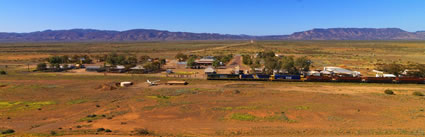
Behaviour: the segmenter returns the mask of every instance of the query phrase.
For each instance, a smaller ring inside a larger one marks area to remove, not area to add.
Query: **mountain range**
[[[60,42],[73,42],[96,41],[112,41],[116,42],[133,41],[161,41],[184,40],[264,40],[425,40],[425,31],[410,32],[397,28],[331,28],[327,29],[314,29],[300,32],[296,32],[290,35],[276,35],[262,36],[240,35],[221,34],[213,33],[202,33],[180,32],[173,32],[161,30],[145,29],[136,29],[124,31],[113,31],[105,30],[85,29],[55,30],[49,30],[26,33],[0,33],[0,42],[47,42],[51,41]]]

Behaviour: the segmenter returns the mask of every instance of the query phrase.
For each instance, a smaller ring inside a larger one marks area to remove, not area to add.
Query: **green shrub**
[[[0,131],[2,135],[3,134],[11,134],[15,132],[13,129],[6,129],[8,130]]]
[[[256,119],[256,116],[250,114],[246,114],[234,113],[233,115],[232,113],[231,119],[245,121],[252,121]]]
[[[416,91],[412,93],[414,96],[424,96],[424,93],[417,91]]]
[[[384,91],[384,93],[390,95],[394,95],[394,92],[391,90],[388,89]]]
[[[6,71],[2,70],[0,70],[0,75],[6,75],[7,74]]]
[[[135,129],[134,131],[136,135],[147,135],[152,134],[147,130],[149,129],[143,128],[139,129]]]
[[[97,132],[101,132],[106,130],[103,128],[99,128],[98,127]]]
[[[50,134],[53,135],[57,135],[57,134],[55,131],[51,131]]]
[[[108,129],[106,129],[105,132],[112,132],[112,130]]]
[[[45,63],[39,63],[41,64],[37,64],[36,70],[41,71],[46,70],[47,66],[47,64]]]

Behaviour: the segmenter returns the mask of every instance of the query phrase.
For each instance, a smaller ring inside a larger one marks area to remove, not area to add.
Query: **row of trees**
[[[227,54],[229,55],[214,56],[215,60],[212,65],[214,66],[212,67],[218,68],[216,67],[220,66],[220,62],[224,64],[228,64],[226,63],[230,62],[231,59],[233,59],[233,54]]]
[[[112,65],[128,65],[143,64],[149,61],[152,61],[154,58],[149,57],[151,56],[143,55],[138,58],[136,56],[132,55],[131,56],[119,55],[115,53],[110,53],[112,54],[104,55],[102,56],[104,57],[99,58],[99,61],[104,61],[109,64]],[[165,59],[159,59],[157,60],[161,60],[162,63],[165,64]]]
[[[72,56],[64,55],[62,56],[52,56],[48,58],[45,59],[45,61],[49,63],[52,66],[57,69],[59,69],[60,64],[66,64],[70,63],[77,64],[89,64],[93,63],[93,60],[87,55],[74,55]],[[40,71],[48,69],[47,68],[47,64],[45,63],[40,63],[38,64],[36,69]]]
[[[199,56],[195,55],[186,55],[182,53],[177,53],[175,57],[179,62],[183,61],[187,61],[187,65],[188,67],[192,67],[192,66],[196,65],[195,62],[196,59],[200,58]],[[233,57],[233,54],[230,54],[226,55],[222,55],[214,56],[214,60],[215,59],[212,65],[217,68],[219,65],[220,67],[220,62],[224,64],[228,63]]]
[[[166,60],[164,59],[155,58],[155,59],[150,57],[146,55],[141,56],[138,58],[135,56],[129,56],[121,55],[114,53],[110,53],[112,54],[99,55],[95,55],[94,58],[101,62],[104,62],[110,65],[114,66],[119,65],[123,65],[127,68],[133,67],[137,65],[138,64],[143,64],[144,68],[149,71],[153,71],[160,70],[162,66],[166,64]],[[62,56],[52,56],[48,58],[46,58],[46,60],[50,65],[56,67],[54,68],[59,68],[59,65],[62,64],[72,63],[79,64],[89,64],[93,63],[93,60],[87,55],[74,55],[72,56],[64,55]],[[37,70],[46,70],[47,66],[47,64],[45,63],[41,63],[37,65]]]
[[[88,64],[92,63],[92,59],[87,55],[75,55],[71,56],[71,57],[67,55],[62,55],[64,56],[52,56],[48,58],[46,58],[46,61],[50,64],[54,66],[57,66],[61,64],[71,63],[82,64]]]
[[[275,53],[271,51],[266,51],[268,52],[262,52],[258,53],[256,58],[252,58],[251,56],[247,55],[243,55],[243,63],[249,66],[254,70],[255,68],[259,68],[263,66],[264,66],[264,73],[268,74],[272,74],[275,70],[281,73],[296,74],[300,74],[300,72],[305,71],[309,71],[311,63],[312,63],[310,59],[306,57],[302,57],[296,58],[292,56],[278,56],[280,57],[275,56]]]
[[[145,71],[150,72],[155,72],[161,70],[162,66],[166,64],[166,59],[152,58],[146,55],[141,56],[138,58],[135,56],[131,56],[119,55],[115,53],[111,53],[113,54],[106,55],[105,58],[105,62],[113,66],[119,65],[123,65],[127,68],[133,67],[137,65],[138,64],[142,64],[145,69]]]
[[[409,76],[420,77],[425,77],[425,64],[412,64],[404,65],[400,63],[394,62],[390,63],[384,64],[375,64],[377,70],[379,70],[388,73],[393,74],[398,77],[398,76],[402,75],[405,70],[409,70],[405,75]]]

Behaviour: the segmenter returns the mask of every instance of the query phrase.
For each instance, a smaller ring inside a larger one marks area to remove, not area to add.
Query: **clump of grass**
[[[388,89],[384,91],[385,94],[390,95],[395,95],[393,91]]]
[[[147,98],[158,99],[169,99],[172,97],[168,96],[161,95],[158,95],[154,96],[146,96]]]
[[[424,93],[417,91],[416,91],[412,93],[412,95],[417,96],[425,96]]]
[[[100,132],[102,132],[106,130],[103,128],[99,128],[95,131]]]
[[[52,131],[51,130],[50,135],[56,136],[54,135],[57,135],[56,131]]]
[[[94,114],[90,115],[88,115],[85,117],[79,120],[79,122],[87,121],[88,122],[92,122],[92,121],[104,118],[104,116],[101,116]]]
[[[88,100],[82,99],[78,99],[76,100],[72,100],[66,103],[70,105],[75,104],[79,104],[83,103],[88,102]]]
[[[0,70],[0,75],[6,75],[8,73],[6,71],[2,70]]]
[[[235,113],[231,115],[231,119],[245,121],[254,121],[257,117],[253,115],[249,114],[247,114]]]
[[[12,108],[17,110],[34,109],[39,109],[44,106],[48,105],[52,105],[57,103],[53,101],[49,101],[33,102],[23,102],[17,101],[19,102],[0,102],[0,108]]]
[[[2,131],[4,130],[0,130],[0,133],[3,134],[11,134],[16,132],[12,129],[8,129],[6,130]]]
[[[138,129],[134,129],[133,133],[134,131],[136,135],[147,135],[152,134],[148,129],[144,128],[136,128]]]
[[[271,121],[277,120],[278,121],[284,121],[292,123],[297,121],[290,119],[286,116],[285,112],[276,112],[275,115],[266,117],[263,119]]]

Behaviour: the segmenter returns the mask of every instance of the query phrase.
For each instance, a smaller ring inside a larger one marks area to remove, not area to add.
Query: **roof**
[[[215,70],[211,67],[209,67],[205,69],[204,72],[209,73],[215,72]]]
[[[86,69],[100,69],[102,67],[100,66],[86,66]]]
[[[167,83],[180,84],[184,84],[188,82],[184,81],[168,81]]]
[[[203,59],[205,58],[194,61],[197,63],[210,63],[214,62],[214,59]]]
[[[138,65],[129,69],[136,70],[140,70],[145,69],[142,65]]]
[[[188,63],[186,62],[177,62],[178,65],[186,65]]]
[[[335,73],[340,73],[349,74],[353,74],[357,72],[349,70],[343,68],[337,67],[324,67],[324,71],[329,71]]]
[[[114,68],[119,69],[125,69],[125,66],[121,65],[118,65]]]
[[[214,59],[214,56],[206,56],[204,57],[202,58],[204,59]]]

